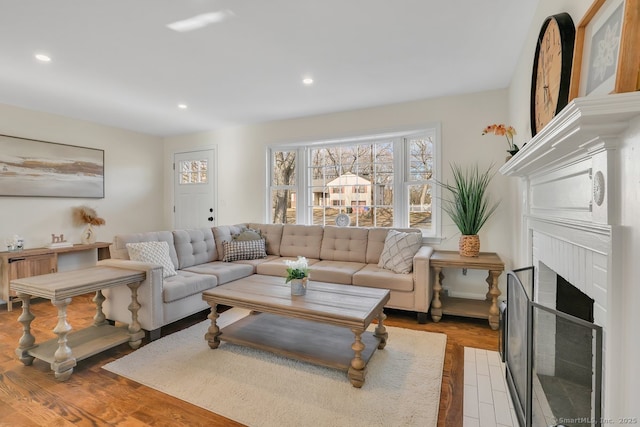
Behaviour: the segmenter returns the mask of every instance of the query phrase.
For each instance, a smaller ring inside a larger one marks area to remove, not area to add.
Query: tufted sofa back
[[[323,227],[319,225],[304,225],[284,224],[282,238],[280,248],[280,256],[285,257],[290,257],[303,256],[310,259],[320,259],[320,250],[323,237]]]
[[[346,227],[324,226],[324,234],[320,251],[320,259],[325,260],[338,261],[357,262],[364,263],[366,258],[367,244],[369,229],[356,227]]]
[[[178,268],[182,269],[196,265],[213,261],[217,259],[217,252],[215,243],[213,233],[211,228],[202,228],[200,229],[174,230],[173,233],[175,245],[175,250],[178,260]]]

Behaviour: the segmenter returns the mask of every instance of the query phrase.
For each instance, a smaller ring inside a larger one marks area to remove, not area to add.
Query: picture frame
[[[0,134],[0,196],[39,197],[96,198],[104,198],[104,150],[83,147],[23,138]]]
[[[577,97],[615,93],[632,92],[640,89],[640,33],[638,29],[640,22],[640,0],[595,0],[577,27],[570,92],[570,100]]]

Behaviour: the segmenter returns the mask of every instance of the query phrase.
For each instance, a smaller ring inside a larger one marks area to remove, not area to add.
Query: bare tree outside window
[[[408,179],[409,199],[409,222],[411,227],[426,228],[431,228],[432,208],[432,196],[433,160],[433,140],[429,137],[424,138],[418,138],[409,140],[409,175]]]
[[[283,224],[296,222],[296,194],[295,189],[296,151],[276,151],[273,153],[272,184],[272,189],[273,223],[281,223]]]

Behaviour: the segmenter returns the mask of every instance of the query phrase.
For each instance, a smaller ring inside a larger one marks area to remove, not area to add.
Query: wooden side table
[[[430,259],[430,264],[435,273],[435,282],[433,290],[433,300],[431,306],[431,315],[434,322],[439,322],[443,314],[447,314],[478,318],[488,319],[490,327],[494,330],[499,329],[499,319],[498,298],[501,294],[498,284],[499,275],[504,271],[504,263],[496,253],[481,252],[478,257],[464,257],[455,251],[434,251]],[[443,268],[475,269],[488,270],[486,281],[488,285],[488,291],[486,295],[486,300],[478,300],[463,298],[446,297],[441,294],[444,275]]]
[[[24,365],[31,365],[35,358],[49,362],[57,380],[64,381],[69,378],[77,362],[107,349],[126,342],[135,350],[140,346],[144,334],[138,321],[138,312],[140,305],[137,299],[137,289],[146,276],[146,272],[103,266],[98,266],[79,270],[35,276],[11,281],[11,287],[22,301],[22,313],[18,319],[23,326],[23,334],[19,341],[19,346],[16,350],[17,355]],[[131,303],[128,308],[133,316],[128,328],[112,326],[107,321],[102,308],[105,298],[100,290],[121,285],[127,285],[131,291]],[[30,310],[30,301],[33,296],[49,299],[58,310],[58,321],[53,331],[58,337],[37,345],[35,338],[31,333],[31,324],[35,317]],[[96,312],[93,326],[71,333],[72,328],[67,321],[67,307],[74,296],[82,295],[90,292],[97,292],[93,300],[96,304]]]

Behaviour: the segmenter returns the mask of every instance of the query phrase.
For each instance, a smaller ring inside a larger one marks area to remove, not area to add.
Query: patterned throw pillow
[[[161,265],[163,268],[163,278],[169,277],[177,275],[175,268],[169,254],[169,244],[165,241],[149,241],[151,242],[127,243],[126,246],[130,260]]]
[[[384,246],[379,260],[378,267],[394,271],[396,273],[406,274],[411,272],[413,268],[413,258],[422,245],[422,234],[415,232],[401,232],[394,230],[389,230],[385,240]]]
[[[264,238],[259,240],[241,240],[223,241],[224,256],[222,261],[227,262],[241,260],[249,260],[263,258],[267,256],[265,248],[265,242]]]

